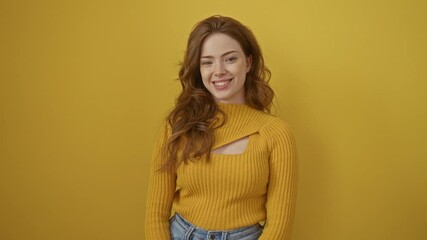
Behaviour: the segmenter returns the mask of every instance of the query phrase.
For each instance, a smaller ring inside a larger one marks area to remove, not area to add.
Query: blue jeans
[[[225,231],[209,231],[198,227],[192,224],[186,220],[181,216],[179,214],[175,214],[170,220],[170,229],[172,240],[256,240],[261,236],[263,227],[259,224],[249,226],[231,230]]]

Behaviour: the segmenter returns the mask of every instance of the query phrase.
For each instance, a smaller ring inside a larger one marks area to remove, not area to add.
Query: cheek
[[[233,72],[234,72],[239,75],[242,76],[242,75],[246,75],[246,67],[244,63],[242,62],[234,66]]]
[[[200,72],[203,84],[205,85],[206,88],[209,82],[209,75],[207,71],[203,71],[201,68]]]
[[[207,77],[206,71],[203,71],[201,68],[200,70],[200,74],[202,78],[202,79],[204,82]]]
[[[205,67],[200,67],[199,69],[200,71],[200,73],[204,78],[207,74],[208,76],[209,70],[209,69]]]

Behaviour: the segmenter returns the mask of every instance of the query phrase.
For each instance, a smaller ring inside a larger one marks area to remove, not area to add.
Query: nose
[[[224,66],[222,62],[218,62],[220,63],[214,64],[216,65],[214,71],[214,75],[217,76],[221,76],[227,73],[226,72],[226,71]]]

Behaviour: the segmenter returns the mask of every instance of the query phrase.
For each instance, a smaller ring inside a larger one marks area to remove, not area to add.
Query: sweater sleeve
[[[145,235],[147,240],[169,240],[171,239],[169,227],[169,219],[171,214],[171,210],[176,184],[176,174],[174,170],[162,171],[157,171],[165,161],[165,157],[162,151],[162,147],[165,145],[170,134],[168,128],[165,126],[158,136],[153,150],[149,183],[146,206],[145,223]]]
[[[269,164],[270,171],[266,205],[267,217],[265,228],[259,240],[289,240],[291,236],[292,224],[294,216],[296,195],[297,177],[297,154],[296,145],[293,133],[286,123],[277,118],[265,126],[271,149]]]

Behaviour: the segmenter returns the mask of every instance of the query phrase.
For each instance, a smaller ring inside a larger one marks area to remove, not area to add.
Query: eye
[[[237,57],[230,57],[226,59],[226,62],[233,62],[238,59],[237,58]]]
[[[213,63],[210,61],[201,61],[201,65],[208,65]]]

